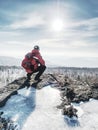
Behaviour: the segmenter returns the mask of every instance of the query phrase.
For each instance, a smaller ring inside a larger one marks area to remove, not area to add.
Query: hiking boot
[[[30,80],[31,80],[31,76],[32,74],[31,73],[27,73],[27,79]]]
[[[41,79],[36,80],[39,82],[43,80]]]
[[[35,82],[41,82],[42,80],[43,79],[39,79],[35,80]]]

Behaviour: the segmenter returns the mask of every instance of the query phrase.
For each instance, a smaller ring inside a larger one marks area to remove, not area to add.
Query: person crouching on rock
[[[32,74],[37,72],[37,73],[34,79],[36,83],[37,82],[38,82],[42,80],[41,78],[40,80],[40,76],[42,75],[46,68],[45,63],[45,62],[41,56],[39,50],[39,46],[35,45],[37,46],[34,46],[34,50],[33,48],[32,52],[26,54],[24,60],[23,58],[22,64],[21,64],[24,69],[26,70],[27,74],[27,79],[30,80],[31,80],[31,78]]]

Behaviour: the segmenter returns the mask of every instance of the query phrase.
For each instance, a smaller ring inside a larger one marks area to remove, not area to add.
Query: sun
[[[63,30],[64,24],[62,19],[58,18],[52,21],[52,28],[53,30],[58,32]]]

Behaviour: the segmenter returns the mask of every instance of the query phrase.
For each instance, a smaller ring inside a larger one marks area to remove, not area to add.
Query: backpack
[[[30,52],[26,54],[25,57],[25,58],[29,59],[28,60],[33,58],[32,53],[30,53]]]
[[[32,57],[32,53],[27,53],[25,56],[25,58],[22,62],[22,67],[27,70],[29,69],[29,70],[33,71],[37,69],[39,63],[37,58],[33,56]]]

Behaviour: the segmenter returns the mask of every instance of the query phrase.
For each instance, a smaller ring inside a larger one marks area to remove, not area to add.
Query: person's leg
[[[34,66],[32,64],[30,67],[30,70],[32,70],[32,73],[27,73],[27,79],[30,80],[31,80],[31,75],[33,74]]]
[[[31,77],[32,73],[27,73],[27,79],[30,80],[31,80]]]
[[[37,80],[39,80],[41,75],[42,75],[46,68],[46,66],[39,66],[37,70],[38,73],[37,74],[34,79]]]

